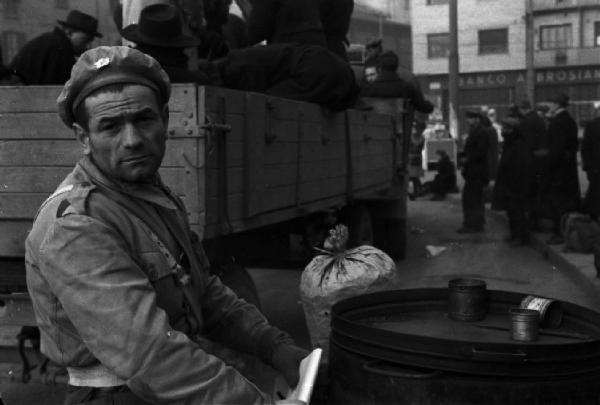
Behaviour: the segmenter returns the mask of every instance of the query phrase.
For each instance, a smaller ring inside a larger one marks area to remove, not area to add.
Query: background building
[[[31,39],[45,32],[51,31],[56,25],[57,20],[64,20],[71,9],[76,9],[96,17],[99,21],[99,31],[105,36],[94,41],[93,45],[101,45],[116,44],[119,38],[117,31],[112,19],[111,6],[112,1],[106,0],[0,0],[0,44],[2,48],[2,59],[7,65],[24,44]]]
[[[459,97],[460,108],[459,119],[464,120],[464,110],[484,106],[496,109],[501,118],[509,105],[526,98],[526,0],[459,0],[458,5],[458,41],[460,62]],[[582,123],[590,117],[592,100],[600,100],[600,2],[596,0],[532,0],[534,35],[535,102],[542,101],[561,91],[569,94],[573,102],[571,109],[578,121]],[[439,112],[447,121],[448,89],[447,79],[449,43],[448,0],[413,0],[411,7],[412,46],[414,71],[422,81],[423,89],[439,108]]]

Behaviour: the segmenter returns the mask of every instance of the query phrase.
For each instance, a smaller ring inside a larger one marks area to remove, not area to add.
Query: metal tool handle
[[[392,377],[414,379],[426,379],[433,378],[443,373],[439,370],[431,370],[431,372],[420,372],[412,370],[400,371],[385,370],[380,368],[375,367],[378,363],[382,362],[379,360],[373,360],[362,364],[362,367],[365,372]]]

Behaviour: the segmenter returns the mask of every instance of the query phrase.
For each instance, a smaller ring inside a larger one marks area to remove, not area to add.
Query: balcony
[[[532,0],[533,14],[542,14],[567,11],[581,9],[600,9],[600,5],[598,0]]]
[[[551,49],[549,50],[536,50],[534,56],[534,66],[537,68],[564,66],[574,66],[597,65],[599,60],[598,56],[600,52],[600,48],[596,47],[588,47],[586,48]]]

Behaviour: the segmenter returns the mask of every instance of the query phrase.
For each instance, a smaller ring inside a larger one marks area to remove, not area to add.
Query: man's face
[[[85,154],[89,156],[105,175],[112,179],[130,183],[140,183],[152,181],[161,164],[165,152],[166,134],[168,122],[168,109],[159,107],[156,95],[150,88],[140,85],[127,85],[119,92],[100,92],[84,99],[89,118],[89,127],[87,131],[78,124],[73,124],[79,140],[83,146]]]
[[[470,127],[474,127],[478,125],[479,123],[479,119],[475,117],[467,117],[467,122]]]
[[[374,82],[377,77],[377,72],[376,67],[367,67],[365,70],[365,80],[369,83],[370,83]]]
[[[90,45],[94,38],[92,35],[86,33],[81,31],[74,30],[66,34],[72,45],[73,49],[78,56],[84,52],[89,49]]]

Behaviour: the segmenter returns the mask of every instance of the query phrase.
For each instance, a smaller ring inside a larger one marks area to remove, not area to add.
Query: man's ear
[[[77,123],[73,123],[72,127],[74,131],[76,137],[81,146],[82,146],[83,152],[85,155],[89,155],[90,151],[90,145],[89,132],[84,129],[81,125]]]

